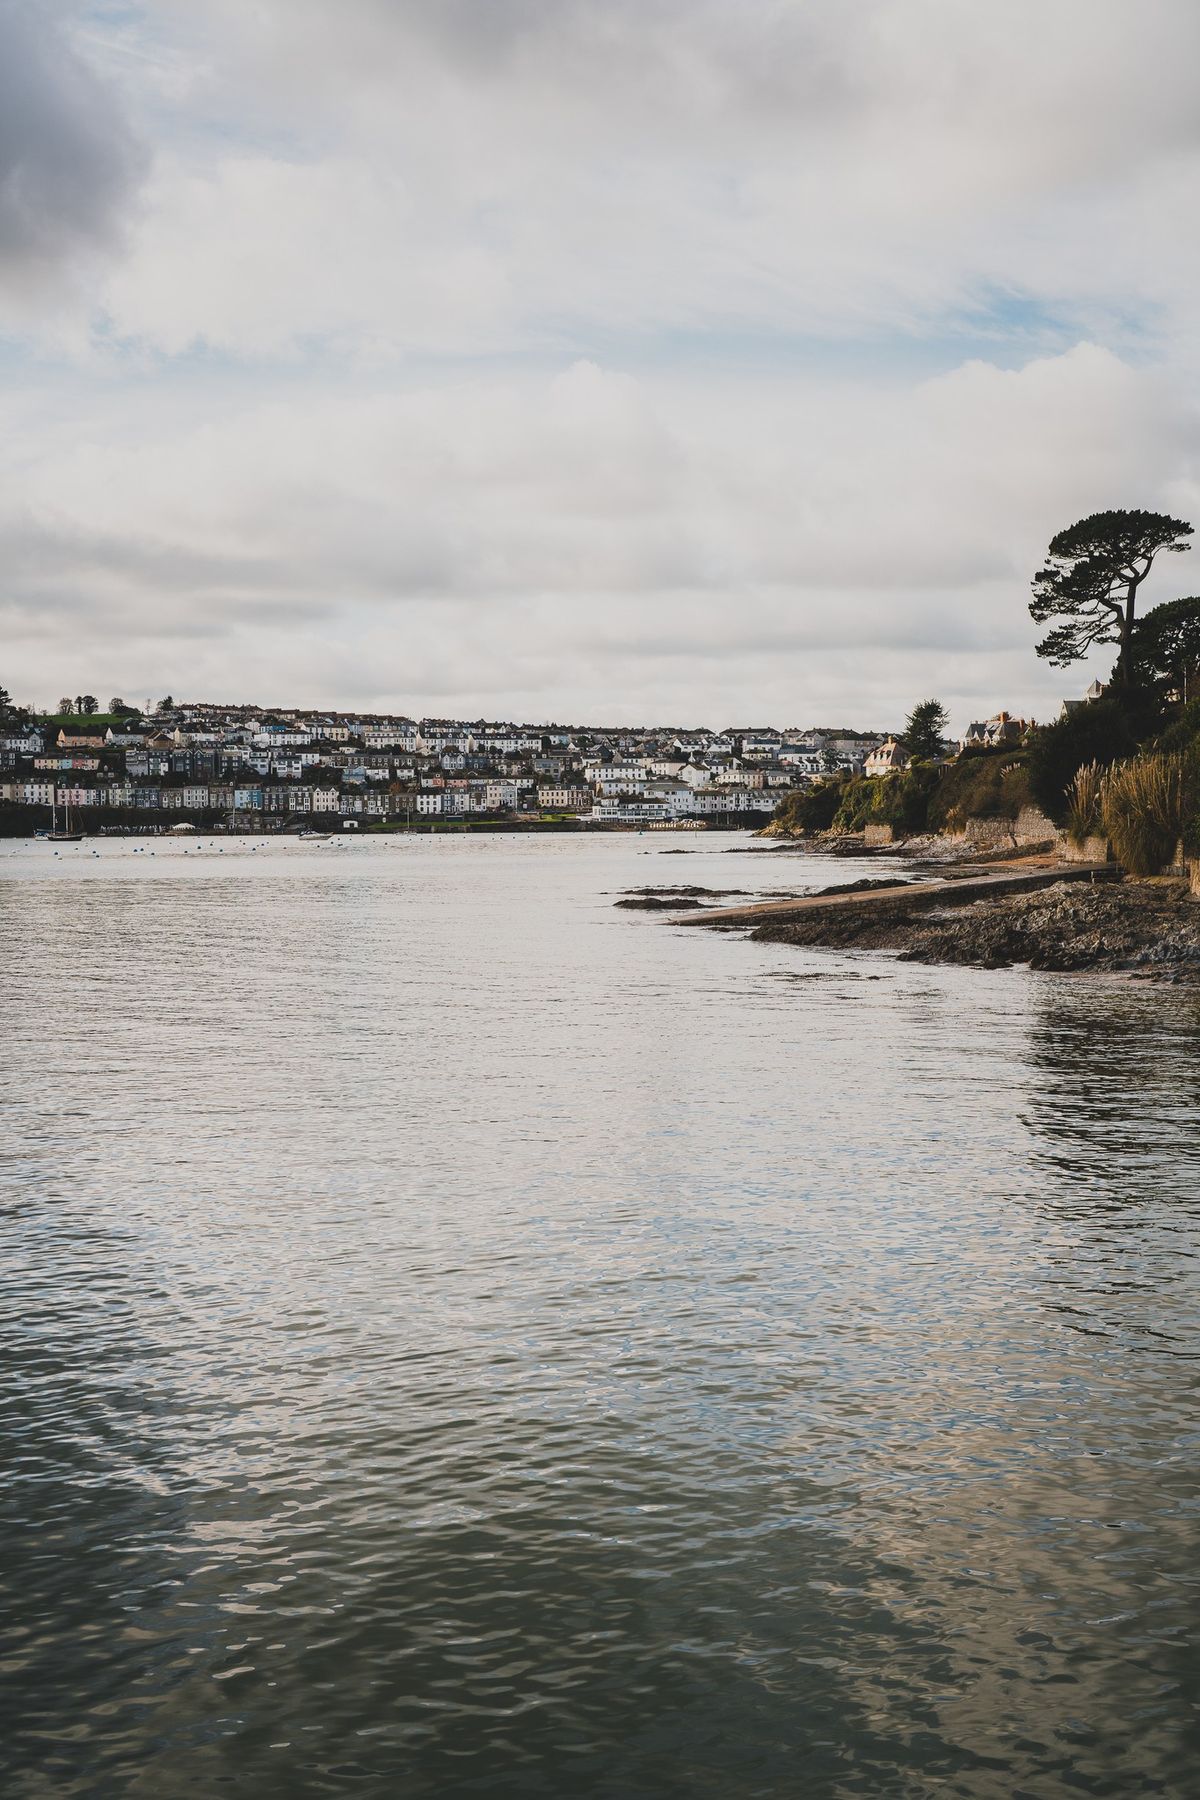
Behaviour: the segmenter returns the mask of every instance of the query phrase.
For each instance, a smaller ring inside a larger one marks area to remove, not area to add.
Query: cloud
[[[993,14],[949,0],[809,0],[803,7],[756,0],[463,0],[433,7],[416,0],[187,1],[176,15],[203,38],[206,68],[193,101],[205,133],[183,133],[161,161],[130,266],[103,296],[116,331],[172,352],[194,342],[257,358],[327,341],[371,355],[611,352],[615,338],[669,334],[914,335],[991,323],[998,303],[1037,291],[1072,329],[1151,330],[1183,320],[1198,272],[1186,193],[1195,189],[1200,130],[1188,73],[1200,51],[1200,13],[1177,0],[1063,0],[1055,8],[1020,0]]]
[[[0,2],[23,82],[27,208],[0,227],[0,284],[24,303],[24,346],[0,407],[3,681],[11,688],[200,691],[575,716],[897,720],[919,691],[938,690],[960,716],[1002,704],[1045,712],[1073,682],[1033,659],[1027,584],[1053,530],[1098,506],[1145,505],[1196,517],[1199,244],[1192,217],[1200,144],[1191,73],[1200,45],[1200,13],[1182,0],[1017,0],[991,11],[950,0],[443,0],[177,0],[43,7]],[[1156,597],[1196,583],[1184,560],[1154,577]],[[81,358],[55,352],[71,308]],[[28,306],[35,276],[55,304]]]
[[[1035,663],[1026,608],[1030,577],[1054,529],[1102,503],[1149,503],[1194,517],[1200,493],[1178,470],[1195,432],[1167,382],[1090,345],[1009,372],[979,362],[903,388],[777,380],[705,390],[678,376],[636,377],[581,360],[553,374],[483,375],[431,383],[332,383],[180,426],[164,393],[124,444],[104,415],[69,448],[54,431],[7,472],[0,544],[8,569],[7,686],[54,666],[59,683],[183,689],[186,675],[230,692],[222,656],[262,698],[329,695],[420,709],[436,696],[464,711],[627,717],[900,717],[919,688],[939,691],[961,716],[993,703],[1046,713],[1070,679]],[[1153,598],[1168,598],[1171,581],[1196,584],[1184,567],[1155,572]]]
[[[114,246],[143,165],[141,151],[112,94],[71,45],[62,8],[29,0],[0,0],[0,303],[24,305],[73,273],[79,259]]]

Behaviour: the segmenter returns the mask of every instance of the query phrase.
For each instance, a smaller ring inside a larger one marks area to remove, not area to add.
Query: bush
[[[927,827],[930,797],[937,784],[939,771],[933,764],[917,764],[906,770],[878,777],[866,776],[853,777],[845,786],[841,803],[833,821],[834,829],[850,832],[861,831],[868,824],[890,825],[900,835],[910,835],[924,831]]]
[[[845,778],[827,778],[818,781],[797,792],[787,795],[776,808],[773,823],[796,832],[811,833],[829,829],[840,806],[846,785]]]
[[[1059,826],[1065,823],[1068,807],[1068,792],[1078,769],[1093,762],[1104,768],[1120,759],[1133,757],[1158,721],[1142,695],[1135,692],[1118,698],[1110,694],[1078,706],[1061,720],[1033,735],[1028,756],[1029,787],[1034,801]]]
[[[1166,753],[1187,753],[1200,743],[1200,699],[1190,702],[1154,741],[1154,750]]]
[[[1074,776],[1067,793],[1066,828],[1068,836],[1077,847],[1099,832],[1102,822],[1103,771],[1099,763],[1093,762],[1081,767]]]
[[[1101,809],[1104,828],[1117,858],[1132,875],[1154,875],[1170,864],[1183,831],[1185,799],[1184,757],[1162,755],[1140,757],[1111,766],[1102,778]]]
[[[1194,740],[1180,754],[1182,763],[1181,832],[1185,853],[1190,856],[1200,856],[1200,738]]]
[[[941,769],[939,781],[928,808],[928,822],[930,830],[961,830],[970,817],[999,817],[1013,819],[1032,799],[1025,751],[1008,746],[972,749]]]

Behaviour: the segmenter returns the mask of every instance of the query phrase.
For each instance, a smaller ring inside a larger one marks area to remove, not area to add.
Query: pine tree
[[[1190,524],[1161,513],[1120,510],[1093,514],[1056,535],[1050,543],[1047,562],[1034,579],[1030,614],[1036,622],[1059,621],[1037,646],[1037,654],[1062,668],[1083,658],[1094,645],[1108,643],[1119,646],[1113,679],[1120,683],[1131,675],[1131,646],[1135,626],[1137,594],[1159,552],[1180,553],[1191,547],[1183,540],[1193,534]]]
[[[937,699],[928,699],[917,704],[909,715],[902,738],[903,745],[911,760],[931,761],[941,755],[943,750],[942,739],[948,723],[948,713]]]

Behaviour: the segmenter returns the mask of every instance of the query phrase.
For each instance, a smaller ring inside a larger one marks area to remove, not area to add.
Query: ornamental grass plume
[[[1160,872],[1172,862],[1183,828],[1184,802],[1184,759],[1176,755],[1140,756],[1112,765],[1101,781],[1101,813],[1103,825],[1117,859],[1129,873],[1149,876]]]
[[[1102,821],[1102,793],[1104,770],[1098,762],[1093,761],[1078,768],[1067,790],[1067,808],[1066,831],[1072,843],[1079,847],[1099,832]]]

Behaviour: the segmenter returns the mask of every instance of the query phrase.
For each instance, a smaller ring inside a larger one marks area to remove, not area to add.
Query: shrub
[[[1068,836],[1077,847],[1099,832],[1102,820],[1103,769],[1094,760],[1077,770],[1067,791],[1066,828]]]
[[[841,804],[846,784],[845,778],[826,778],[813,783],[799,791],[785,796],[776,809],[773,822],[794,831],[810,833],[829,829]]]
[[[1180,710],[1177,716],[1154,741],[1154,749],[1163,752],[1189,752],[1200,743],[1200,700],[1193,700]]]
[[[973,749],[943,767],[928,809],[929,829],[960,830],[970,817],[1000,817],[1013,819],[1032,798],[1029,782],[1026,752],[1009,746]]]
[[[1092,761],[1104,767],[1120,759],[1134,756],[1157,721],[1147,710],[1144,698],[1135,692],[1119,698],[1109,694],[1079,706],[1056,723],[1039,731],[1031,741],[1028,763],[1030,787],[1033,799],[1057,825],[1065,823],[1068,790],[1078,769]]]
[[[1171,862],[1184,825],[1184,760],[1181,756],[1159,755],[1134,758],[1111,766],[1101,780],[1101,809],[1104,828],[1117,858],[1131,874],[1156,875]]]
[[[1185,852],[1189,856],[1200,856],[1200,740],[1195,740],[1181,753],[1182,773],[1181,811],[1182,815],[1181,835]]]
[[[834,828],[845,831],[860,831],[868,824],[891,825],[899,834],[908,835],[924,831],[927,826],[930,797],[936,786],[940,771],[932,764],[917,764],[907,770],[877,777],[862,776],[852,778],[845,786],[840,805],[833,821]]]

